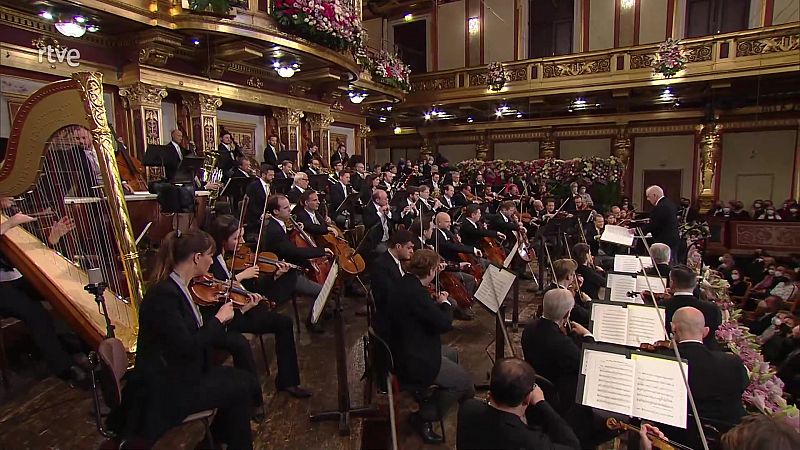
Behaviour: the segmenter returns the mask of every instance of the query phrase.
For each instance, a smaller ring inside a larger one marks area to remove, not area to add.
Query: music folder
[[[495,314],[496,314],[503,303],[516,277],[512,271],[499,267],[493,264],[489,264],[483,274],[483,278],[474,295],[475,298]]]
[[[665,315],[665,309],[648,305],[626,304],[598,301],[593,301],[591,305],[591,318],[589,328],[597,341],[638,348],[643,343],[653,344],[661,340],[666,340],[667,336],[661,322]]]
[[[622,245],[629,247],[633,246],[634,237],[628,228],[614,225],[606,225],[600,239],[602,241]]]
[[[585,343],[582,350],[576,395],[576,402],[583,405],[611,412],[661,423],[685,429],[687,418],[687,389],[683,379],[679,364],[683,364],[684,373],[688,374],[688,364],[684,361],[679,362],[675,357],[644,352],[612,345]]]
[[[243,197],[245,192],[248,185],[256,179],[249,177],[233,177],[228,179],[226,183],[220,192],[219,196],[228,196]]]
[[[665,279],[656,277],[634,274],[610,272],[607,278],[606,300],[614,302],[631,303],[636,303],[640,293],[643,291],[650,291],[654,293],[664,293]]]

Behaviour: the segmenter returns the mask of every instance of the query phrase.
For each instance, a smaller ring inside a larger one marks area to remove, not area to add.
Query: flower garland
[[[347,4],[340,0],[276,0],[272,13],[280,28],[288,32],[293,33],[317,43],[338,51],[357,51],[362,43],[362,28],[359,16],[352,6]]]
[[[656,54],[656,60],[653,66],[653,73],[657,75],[661,75],[665,78],[671,78],[686,67],[687,59],[683,52],[678,41],[670,38],[660,45]]]
[[[728,347],[730,351],[740,357],[749,374],[750,383],[743,394],[743,402],[753,409],[764,414],[782,418],[790,425],[796,429],[800,430],[800,412],[797,407],[788,404],[783,395],[784,383],[776,374],[774,369],[764,360],[755,336],[750,333],[747,328],[740,324],[741,311],[734,308],[729,296],[729,284],[718,271],[708,270],[703,275],[701,287],[707,294],[710,300],[715,301],[723,311],[723,322],[716,332],[716,337],[719,342]]]
[[[359,62],[371,75],[374,81],[399,89],[405,92],[409,92],[411,88],[410,76],[411,70],[401,59],[399,55],[390,53],[385,50],[382,50],[376,54],[368,54],[364,51],[363,56],[359,57]]]
[[[488,169],[495,173],[504,181],[518,181],[532,175],[539,181],[548,183],[567,184],[573,181],[578,181],[588,184],[607,184],[620,182],[623,178],[625,165],[617,158],[612,156],[607,158],[594,157],[582,158],[577,158],[570,160],[560,160],[552,158],[528,161],[508,160],[493,160],[485,161],[477,159],[463,161],[458,164],[458,168],[467,178],[474,178],[478,173],[482,173]]]
[[[500,91],[506,83],[507,79],[505,71],[502,63],[498,62],[493,62],[488,65],[487,84],[490,90],[495,91]]]

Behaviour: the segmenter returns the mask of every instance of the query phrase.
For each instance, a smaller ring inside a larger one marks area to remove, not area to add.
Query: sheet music
[[[627,359],[625,355],[591,350],[584,350],[583,357],[584,366],[582,371],[585,376],[582,404],[588,406],[632,416],[635,385],[636,364],[633,360]]]
[[[635,363],[635,370],[636,386],[634,398],[632,415],[638,417],[686,429],[687,411],[687,393],[680,369],[676,361],[639,354],[634,354],[631,358]],[[682,362],[684,369],[688,375],[688,364]]]
[[[632,275],[618,274],[609,274],[607,278],[607,287],[611,289],[610,297],[610,301],[626,303],[633,303],[636,299],[626,295],[630,292],[636,292],[636,277]]]
[[[664,293],[665,291],[666,279],[659,279],[659,277],[647,276],[641,275],[636,276],[636,291],[641,292],[646,290],[650,291],[654,293]]]
[[[658,309],[661,309],[661,316],[664,317],[665,311],[663,308],[656,308],[651,306],[637,305],[627,305],[627,345],[635,347],[639,347],[643,343],[648,343],[652,344],[660,340],[666,340],[666,334],[658,315]]]
[[[517,239],[515,244],[507,256],[503,263],[503,267],[509,267],[515,255],[516,255],[519,248],[520,242],[519,236],[517,234]]]
[[[338,262],[334,261],[320,292],[315,300],[313,305],[311,323],[316,324],[324,308],[330,293],[337,277],[339,269]]]
[[[642,264],[647,269],[653,268],[652,260],[648,257],[642,257],[631,255],[617,254],[614,258],[614,271],[634,274],[641,272]]]
[[[497,267],[493,265],[489,265],[484,272],[481,283],[477,289],[474,296],[479,301],[495,314],[504,301],[516,277],[512,272]]]
[[[631,234],[629,229],[624,227],[613,225],[606,225],[602,234],[600,240],[603,241],[626,246],[631,247],[633,243],[634,236]]]
[[[593,322],[592,333],[597,341],[622,345],[626,345],[628,338],[628,309],[620,305],[612,305],[597,303],[591,304],[591,319]]]

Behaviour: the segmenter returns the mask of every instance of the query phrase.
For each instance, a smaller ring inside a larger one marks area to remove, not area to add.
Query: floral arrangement
[[[369,54],[365,53],[359,58],[359,62],[371,75],[374,81],[408,92],[411,88],[410,77],[411,69],[402,60],[399,55],[390,53],[385,50],[382,50],[376,54]]]
[[[235,7],[245,7],[246,5],[244,0],[189,0],[190,9],[195,12],[211,12],[217,14],[228,14],[231,9]]]
[[[492,91],[500,91],[506,83],[507,79],[505,71],[502,63],[498,62],[493,62],[488,65],[487,84]]]
[[[362,30],[361,21],[358,14],[351,5],[339,0],[275,0],[272,14],[279,26],[285,31],[293,33],[314,42],[339,51],[350,50],[354,52],[358,50],[362,44]]]
[[[670,38],[660,45],[656,54],[656,61],[654,62],[653,69],[654,74],[659,74],[666,78],[671,78],[686,67],[687,59],[683,52],[678,41]]]
[[[747,329],[739,324],[740,310],[734,309],[728,294],[729,284],[718,271],[708,270],[703,275],[701,286],[710,300],[717,302],[723,313],[723,322],[716,332],[716,338],[733,353],[740,357],[749,374],[750,383],[743,394],[743,401],[749,407],[764,414],[783,418],[796,429],[800,429],[800,411],[794,405],[789,405],[783,395],[784,383],[776,374],[773,368],[764,360],[755,336],[750,333]]]
[[[578,181],[585,184],[604,184],[617,183],[622,180],[625,166],[618,158],[612,156],[607,158],[593,157],[568,160],[560,160],[552,158],[528,161],[506,160],[493,160],[485,161],[477,159],[467,160],[459,163],[457,168],[469,178],[474,178],[478,173],[482,173],[488,169],[495,173],[503,182],[525,180],[532,174],[540,182],[560,184],[567,184],[573,181]]]

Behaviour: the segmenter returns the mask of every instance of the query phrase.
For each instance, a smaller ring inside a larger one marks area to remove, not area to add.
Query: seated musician
[[[573,246],[572,253],[578,265],[576,272],[582,279],[581,287],[581,291],[587,295],[592,299],[599,299],[599,289],[606,286],[606,278],[602,269],[595,266],[593,257],[589,245],[584,243],[578,243]]]
[[[253,449],[250,425],[254,396],[258,389],[256,378],[246,371],[228,366],[210,365],[212,348],[225,342],[225,325],[234,318],[234,304],[226,301],[209,320],[204,320],[190,294],[190,281],[196,277],[207,274],[214,258],[215,246],[213,239],[204,231],[192,230],[182,234],[170,233],[161,244],[154,271],[156,283],[147,290],[140,307],[136,365],[128,375],[122,395],[122,404],[109,415],[108,424],[121,440],[136,438],[154,442],[167,431],[180,423],[191,414],[210,409],[216,409],[211,431],[216,443],[239,449]]]
[[[573,294],[574,305],[570,319],[587,327],[590,320],[589,303],[592,299],[579,289],[583,278],[575,276],[578,265],[576,261],[571,259],[560,259],[553,262],[552,266],[554,273],[555,281],[545,288],[545,292],[555,289],[563,289],[568,290]]]
[[[388,311],[388,306],[390,294],[395,288],[397,282],[406,274],[402,264],[409,261],[415,250],[414,242],[415,236],[408,230],[397,230],[388,241],[388,250],[375,258],[369,265],[370,285],[374,301],[376,313],[373,319],[373,326],[376,332],[385,339],[389,340]]]
[[[480,247],[482,239],[485,237],[500,239],[501,241],[506,239],[506,235],[502,232],[494,230],[486,229],[481,222],[482,212],[478,204],[472,204],[465,207],[464,219],[459,229],[459,235],[463,244],[476,248]]]
[[[363,209],[363,223],[365,227],[365,235],[362,247],[365,258],[370,259],[379,254],[387,251],[387,242],[394,230],[395,220],[396,214],[391,211],[387,191],[378,188],[372,195],[371,200]]]
[[[321,174],[321,164],[320,160],[315,157],[309,160],[308,166],[304,170],[309,176]]]
[[[419,208],[421,214],[426,215],[436,212],[447,212],[449,208],[445,208],[439,199],[435,199],[431,198],[431,188],[427,185],[422,185],[418,187],[419,203],[420,207]]]
[[[258,180],[253,181],[246,187],[246,194],[249,200],[245,214],[246,232],[246,242],[255,242],[258,238],[260,225],[262,221],[262,217],[265,212],[265,206],[268,195],[271,193],[271,184],[275,176],[275,171],[274,167],[268,164],[261,165],[261,174]]]
[[[371,185],[365,182],[368,176],[366,172],[365,165],[363,162],[359,161],[354,166],[354,172],[352,176],[351,185],[354,191],[361,193],[365,185],[369,186]]]
[[[600,237],[601,237],[605,227],[605,219],[602,214],[594,214],[593,222],[585,227],[584,231],[586,242],[589,246],[593,255],[600,255],[601,245]]]
[[[527,231],[521,221],[518,221],[516,214],[517,212],[515,201],[508,200],[501,203],[498,214],[487,216],[488,228],[499,232],[505,236],[503,245],[507,252],[510,252],[517,243],[517,239],[515,232],[521,233],[520,236],[526,236]],[[510,268],[518,274],[521,279],[529,279],[533,278],[526,274],[526,263],[520,258],[515,257],[510,264]]]
[[[250,159],[245,156],[241,156],[236,159],[233,163],[232,168],[228,174],[228,178],[249,178],[252,176],[252,172]]]
[[[556,209],[555,198],[549,197],[544,200],[545,206],[545,210],[542,216],[543,220],[545,223],[554,217],[556,213]]]
[[[526,325],[523,331],[521,342],[524,358],[535,370],[540,375],[544,377],[554,385],[559,403],[552,405],[562,416],[571,419],[583,419],[576,422],[587,420],[586,412],[575,400],[580,368],[581,344],[595,342],[592,334],[580,324],[570,320],[572,309],[574,305],[574,296],[566,289],[553,289],[544,294],[541,317]],[[579,433],[583,431],[575,422],[571,422],[575,431]],[[544,392],[549,397],[555,393]],[[591,421],[591,413],[587,419]]]
[[[446,174],[443,182],[446,184],[449,184],[453,186],[457,189],[462,186],[462,181],[460,178],[460,172],[456,171],[451,171]]]
[[[280,170],[276,171],[275,178],[278,179],[292,179],[296,173],[293,170],[293,165],[292,161],[288,160],[283,160],[280,164]]]
[[[282,260],[298,265],[306,265],[308,260],[325,256],[334,256],[330,249],[320,247],[302,248],[297,247],[289,238],[286,223],[291,221],[291,214],[289,202],[285,195],[277,194],[270,197],[267,201],[267,212],[272,216],[266,221],[261,239],[261,249],[274,253]],[[305,276],[299,274],[296,278],[296,283],[294,287],[294,292],[315,299],[321,290],[321,285],[309,279]],[[311,323],[312,304],[310,305],[306,325],[309,330],[315,332],[322,332],[321,328],[317,325]],[[299,222],[298,226],[302,229],[303,225]]]
[[[456,264],[462,267],[466,265],[457,254],[462,253],[477,256],[478,263],[485,269],[489,265],[488,261],[482,258],[483,254],[481,250],[475,247],[463,244],[459,236],[454,234],[451,230],[451,218],[447,213],[441,212],[435,215],[434,221],[436,228],[431,244],[436,251],[440,254],[445,261]],[[468,273],[461,271],[453,271],[453,273],[464,287],[468,295],[472,296],[477,289],[477,282],[474,276]],[[454,314],[456,319],[463,320],[472,320],[474,315],[470,308],[465,307],[463,308],[456,308]]]
[[[338,180],[330,185],[328,201],[329,209],[329,214],[333,215],[335,212],[351,192],[350,183],[351,176],[350,172],[342,170],[339,174]]]
[[[497,360],[491,373],[489,398],[486,402],[475,399],[468,399],[459,407],[457,438],[457,450],[510,449],[522,449],[527,450],[548,449],[557,450],[580,449],[580,442],[570,427],[545,399],[544,394],[536,382],[536,371],[526,362],[515,357]],[[535,422],[529,422],[528,416],[535,418]]]
[[[458,354],[454,349],[442,345],[440,335],[452,329],[452,308],[446,292],[441,293],[433,300],[426,288],[434,279],[440,263],[440,257],[434,251],[423,249],[413,254],[405,269],[406,273],[395,285],[389,297],[390,344],[394,359],[396,372],[401,384],[414,386],[424,390],[434,383],[438,388],[432,401],[423,403],[419,411],[411,415],[410,422],[426,443],[441,443],[443,438],[434,432],[431,423],[446,415],[450,408],[456,401],[461,402],[474,396],[474,386],[470,375],[458,362]]]
[[[359,190],[359,203],[362,208],[366,205],[370,203],[373,193],[377,190],[379,190],[380,177],[375,174],[369,174],[363,182]]]
[[[448,184],[443,186],[442,195],[440,200],[444,208],[448,208],[446,209],[449,210],[457,206],[455,203],[454,194],[455,196],[455,190],[453,186]]]
[[[293,323],[292,319],[271,309],[268,301],[260,301],[243,307],[235,312],[233,318],[226,328],[237,332],[233,347],[228,345],[227,338],[223,348],[231,353],[234,359],[234,366],[249,371],[257,376],[255,365],[249,344],[245,340],[244,347],[239,345],[241,337],[238,333],[275,334],[275,351],[277,362],[277,371],[275,382],[277,391],[284,391],[297,398],[309,398],[311,393],[300,387],[300,379],[293,330]],[[240,283],[258,278],[259,274],[258,266],[252,266],[234,275],[228,267],[225,257],[244,244],[243,231],[235,217],[228,215],[222,215],[215,218],[208,229],[216,245],[216,252],[210,271],[217,280],[229,280],[232,275],[236,283]],[[200,307],[204,320],[208,322],[220,307]],[[280,278],[290,270],[286,264],[279,264],[274,276]]]
[[[661,243],[653,243],[650,248],[650,253],[652,256],[653,261],[656,264],[656,268],[648,268],[646,273],[651,276],[660,276],[666,279],[666,283],[669,288],[670,284],[669,282],[670,276],[671,267],[669,262],[671,258],[671,250],[668,245]]]
[[[393,207],[399,218],[399,223],[409,228],[416,217],[418,217],[420,211],[418,206],[419,196],[419,189],[414,186],[408,186],[404,195],[400,193],[397,194],[393,200]]]
[[[331,219],[326,216],[322,216],[319,212],[320,201],[318,193],[309,189],[300,196],[299,203],[302,207],[298,208],[297,217],[297,221],[303,224],[303,230],[314,236],[321,236],[330,232],[338,236],[336,229],[331,226]]]
[[[678,309],[688,306],[694,307],[703,313],[705,326],[709,327],[709,333],[703,340],[708,349],[717,350],[721,349],[715,337],[715,333],[721,324],[721,311],[715,303],[699,299],[695,294],[696,281],[697,277],[694,271],[685,265],[677,265],[670,270],[670,288],[672,292],[672,297],[661,302],[660,306],[665,307],[665,321],[668,333],[671,332],[670,326],[673,316]]]
[[[394,185],[395,173],[390,170],[385,170],[382,174],[382,176],[377,187],[388,192]]]
[[[473,197],[470,185],[464,184],[456,188],[454,185],[454,189],[458,189],[458,192],[453,196],[453,200],[454,206],[458,207],[462,207],[472,202]]]
[[[428,215],[414,221],[410,230],[413,234],[415,238],[414,241],[414,250],[420,250],[425,248],[434,250],[433,245],[430,245],[434,230],[433,223],[434,216]]]
[[[63,379],[79,385],[87,380],[86,372],[74,362],[72,357],[59,340],[52,318],[42,304],[39,296],[19,271],[6,260],[0,252],[0,288],[4,294],[0,304],[0,314],[7,317],[14,317],[26,324],[35,343],[41,352],[51,373]],[[75,226],[71,219],[65,218],[53,224],[47,240],[50,245],[54,245]],[[0,236],[4,235],[12,228],[37,220],[19,211],[0,223]],[[7,210],[12,207],[12,197],[0,197],[0,209]]]
[[[433,172],[427,185],[432,192],[441,192],[441,186],[442,188],[441,179],[441,175],[437,172]]]
[[[671,317],[671,326],[681,357],[688,362],[688,383],[700,417],[723,433],[739,423],[746,414],[742,401],[742,395],[750,382],[748,373],[740,357],[729,353],[711,351],[702,343],[711,331],[705,324],[704,313],[693,307],[681,307]],[[659,426],[671,439],[694,448],[703,448],[693,417],[687,417],[687,429],[681,429],[664,425]],[[675,355],[670,349],[667,354]],[[687,411],[691,412],[691,408],[687,407]]]
[[[292,186],[286,196],[289,201],[292,205],[299,203],[300,197],[305,191],[309,189],[309,175],[303,172],[298,172],[293,175],[294,182]]]
[[[302,160],[301,171],[307,171],[311,165],[312,160],[316,158],[316,154],[319,148],[317,144],[313,142],[309,143],[305,152],[303,153]]]

